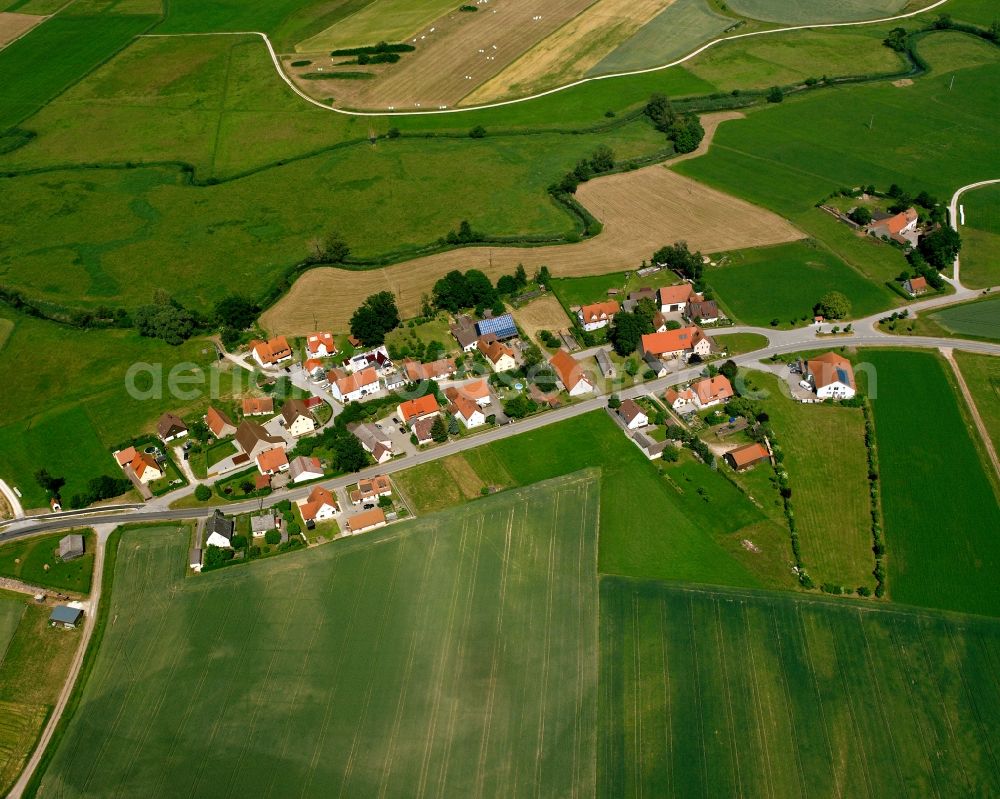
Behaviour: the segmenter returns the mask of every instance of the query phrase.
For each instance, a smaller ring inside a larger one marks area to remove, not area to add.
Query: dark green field
[[[1000,340],[1000,297],[994,297],[981,302],[969,303],[948,308],[930,314],[931,319],[955,335],[994,340]]]
[[[1000,357],[969,353],[956,350],[954,355],[980,414],[991,436],[995,448],[1000,452]]]
[[[876,285],[849,267],[823,247],[809,242],[795,242],[778,246],[728,253],[724,266],[706,269],[705,280],[735,319],[746,324],[766,327],[776,318],[783,327],[812,321],[813,306],[827,291],[836,290],[842,292],[852,301],[852,317],[865,316],[894,305],[895,296],[882,286]]]
[[[370,796],[509,796],[532,789],[544,796],[591,795],[596,769],[597,608],[596,549],[598,490],[593,477],[576,475],[349,540],[243,567],[185,579],[188,534],[169,527],[127,531],[121,539],[106,632],[80,703],[40,784],[39,796],[175,795]]]
[[[961,279],[964,284],[974,287],[992,287],[1000,282],[1000,186],[994,185],[980,188],[963,195],[960,201],[965,210],[965,224],[960,228],[963,244],[961,255]]]
[[[64,563],[57,556],[59,542],[69,531],[27,538],[3,544],[0,548],[0,576],[11,577],[32,585],[83,594],[90,593],[94,559],[95,535],[92,530],[84,528],[72,532],[83,534],[85,539],[85,555]]]
[[[1000,732],[1000,694],[994,674],[1000,651],[1000,624],[992,620],[952,616],[852,602],[829,602],[772,594],[691,588],[602,577],[599,796],[606,797],[925,797],[991,796],[1000,791],[1000,776],[993,743]]]
[[[1000,562],[996,533],[1000,528],[1000,508],[985,465],[969,437],[977,432],[965,422],[957,404],[963,401],[953,390],[941,359],[935,354],[921,352],[865,351],[863,359],[877,369],[877,394],[872,390],[872,405],[876,427],[889,572],[888,585],[892,598],[898,602],[1000,616],[1000,585],[995,578]]]

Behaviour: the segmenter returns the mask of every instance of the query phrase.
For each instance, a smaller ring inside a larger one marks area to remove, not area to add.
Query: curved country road
[[[969,184],[958,189],[953,195],[949,204],[948,212],[951,227],[958,232],[960,223],[958,216],[958,201],[963,194],[969,191],[982,187],[995,184],[1000,183],[1000,178],[994,178]],[[954,261],[953,280],[956,284],[960,284],[960,257],[957,255]]]

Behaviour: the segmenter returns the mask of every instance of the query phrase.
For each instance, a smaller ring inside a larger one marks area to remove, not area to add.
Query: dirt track
[[[802,238],[803,234],[780,216],[678,175],[661,165],[596,179],[581,186],[576,197],[604,223],[603,233],[580,243],[537,247],[472,247],[444,252],[374,270],[350,271],[330,267],[316,268],[302,275],[284,298],[262,315],[262,324],[273,333],[302,334],[313,328],[315,315],[321,327],[346,331],[351,314],[363,297],[386,288],[396,293],[403,317],[418,313],[422,296],[430,292],[435,280],[451,269],[481,268],[492,279],[511,272],[522,262],[529,273],[544,263],[555,276],[584,276],[619,271],[637,266],[660,246],[685,239],[691,248],[708,252],[781,243]],[[698,150],[682,158],[695,157],[706,151],[719,123],[743,116],[733,111],[703,116],[706,135]]]

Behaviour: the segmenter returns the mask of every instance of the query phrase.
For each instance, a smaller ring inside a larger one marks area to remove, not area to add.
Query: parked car
[[[400,424],[400,421],[396,416],[392,417],[392,422],[397,425]]]
[[[401,434],[405,434],[407,431],[405,427],[401,425],[400,425],[398,429]]]
[[[363,509],[366,510],[374,509],[375,505],[372,503],[366,503],[363,505]]]

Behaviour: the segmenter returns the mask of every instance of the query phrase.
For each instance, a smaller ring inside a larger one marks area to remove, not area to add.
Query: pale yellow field
[[[46,17],[37,15],[8,12],[0,12],[0,49],[18,38],[46,19]]]
[[[645,24],[671,4],[674,0],[599,0],[526,53],[500,74],[480,86],[462,102],[470,105],[489,102],[513,96],[522,96],[541,89],[564,83],[583,76],[621,43],[629,38]]]
[[[493,280],[512,271],[522,262],[529,274],[543,264],[556,276],[586,276],[635,268],[660,246],[684,239],[694,251],[712,252],[775,244],[804,238],[804,234],[778,215],[678,175],[661,164],[642,169],[593,180],[579,187],[576,197],[605,224],[602,234],[576,244],[535,247],[471,247],[430,255],[380,269],[353,271],[327,267],[310,270],[297,280],[289,292],[262,315],[262,323],[271,333],[304,334],[318,325],[346,331],[350,316],[363,297],[386,288],[396,294],[403,317],[418,314],[422,296],[430,292],[436,279],[452,269],[480,268]],[[702,117],[706,135],[699,152],[704,152],[719,122],[741,116],[730,111]]]
[[[548,330],[554,333],[567,328],[571,325],[571,321],[556,297],[550,293],[542,297],[535,299],[523,306],[512,311],[515,320],[525,333],[528,338],[534,340],[538,330]]]

